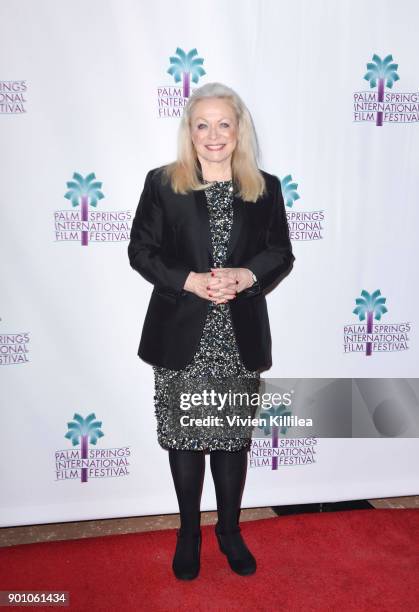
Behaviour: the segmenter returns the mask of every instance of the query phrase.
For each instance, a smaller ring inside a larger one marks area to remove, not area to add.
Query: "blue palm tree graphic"
[[[105,197],[100,190],[103,182],[95,181],[95,173],[90,173],[84,178],[80,173],[74,172],[72,181],[68,181],[66,185],[69,190],[64,196],[65,198],[70,200],[74,208],[81,203],[81,218],[82,222],[88,222],[88,205],[96,207],[99,200]],[[81,243],[84,247],[88,245],[88,231],[82,230]]]
[[[367,63],[367,71],[363,78],[370,82],[370,88],[376,87],[378,82],[378,102],[384,102],[384,87],[386,86],[391,89],[395,81],[401,79],[397,73],[398,65],[393,63],[393,58],[391,54],[387,56],[383,60],[375,53],[372,58],[373,62]],[[383,112],[378,110],[377,114],[376,125],[381,127],[383,124]]]
[[[281,434],[286,434],[288,427],[284,425],[280,427],[270,422],[271,417],[281,417],[291,416],[292,412],[282,404],[275,406],[271,405],[269,409],[262,411],[259,416],[259,420],[261,424],[257,427],[262,430],[265,435],[269,435],[271,432],[272,442],[271,444],[272,448],[278,448],[278,429]],[[278,456],[272,456],[272,470],[278,470]]]
[[[385,306],[386,298],[381,295],[381,291],[378,289],[371,294],[365,290],[361,290],[361,297],[355,299],[357,305],[353,311],[353,314],[358,315],[360,321],[364,321],[367,317],[367,334],[373,334],[373,319],[380,320],[382,315],[388,311],[387,307]],[[372,351],[372,342],[366,342],[366,355],[371,357]]]
[[[72,441],[73,446],[75,446],[81,442],[81,459],[87,459],[88,455],[88,442],[90,438],[90,443],[96,445],[98,439],[104,436],[103,432],[101,430],[102,422],[96,420],[95,413],[90,414],[84,419],[80,414],[75,413],[73,417],[74,420],[67,423],[68,430],[64,437]],[[87,482],[87,468],[82,466],[81,475],[81,482]]]
[[[188,98],[190,94],[190,77],[194,83],[198,83],[200,77],[206,74],[205,70],[201,67],[204,61],[202,58],[196,57],[198,53],[196,48],[191,50],[186,54],[179,46],[176,50],[176,55],[170,57],[170,66],[167,72],[173,76],[176,83],[183,79],[183,97]]]
[[[296,190],[297,190],[298,184],[292,181],[292,175],[290,174],[286,176],[281,180],[281,187],[282,193],[285,203],[287,207],[292,207],[295,201],[300,198],[300,197]]]

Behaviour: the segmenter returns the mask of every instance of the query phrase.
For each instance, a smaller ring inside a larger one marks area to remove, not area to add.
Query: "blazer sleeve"
[[[292,252],[292,249],[281,186],[279,180],[276,176],[276,187],[274,194],[269,224],[265,239],[265,248],[254,256],[241,264],[241,267],[250,269],[257,276],[257,282],[252,286],[242,292],[247,296],[254,295],[260,293],[278,279],[286,275],[291,268],[295,258]]]
[[[180,266],[174,259],[166,254],[162,248],[164,220],[163,211],[156,196],[152,181],[152,177],[154,170],[150,170],[147,175],[132,225],[128,247],[128,255],[131,267],[137,271],[141,276],[154,285],[159,288],[179,295],[183,293],[183,288],[190,271],[185,267]]]

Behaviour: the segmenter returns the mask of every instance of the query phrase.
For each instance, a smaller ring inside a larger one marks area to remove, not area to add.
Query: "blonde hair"
[[[192,112],[198,101],[209,98],[220,98],[226,100],[231,106],[235,114],[238,128],[237,144],[232,154],[232,177],[236,190],[237,195],[246,201],[255,202],[266,190],[265,179],[258,168],[257,161],[259,154],[258,140],[251,115],[243,101],[234,90],[218,82],[204,84],[193,92],[184,108],[178,131],[177,160],[163,167],[163,175],[166,181],[170,180],[172,189],[176,193],[184,194],[192,190],[199,190],[207,188],[214,183],[205,184],[200,181],[200,166],[191,135],[191,122]]]

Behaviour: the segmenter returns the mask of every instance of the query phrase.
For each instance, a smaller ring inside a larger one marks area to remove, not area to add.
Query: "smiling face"
[[[197,155],[202,165],[210,165],[219,164],[223,167],[230,164],[232,154],[237,144],[238,128],[237,121],[234,110],[227,100],[216,98],[209,98],[198,101],[193,109],[191,117],[191,138],[196,150]]]

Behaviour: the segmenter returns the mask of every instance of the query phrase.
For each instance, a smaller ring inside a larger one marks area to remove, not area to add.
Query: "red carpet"
[[[70,610],[137,610],[166,611],[170,610],[289,611],[378,611],[405,612],[419,609],[419,510],[378,510],[361,510],[291,516],[241,523],[243,535],[258,561],[258,570],[254,576],[241,577],[232,573],[224,556],[218,550],[212,527],[204,527],[200,577],[187,583],[176,580],[171,571],[171,562],[175,544],[175,531],[171,530],[22,545],[0,549],[0,590],[66,590],[70,592]]]

